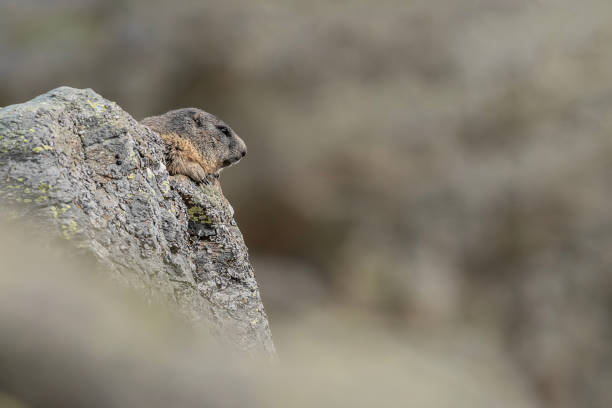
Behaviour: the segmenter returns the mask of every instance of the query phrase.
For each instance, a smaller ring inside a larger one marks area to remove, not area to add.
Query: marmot
[[[247,149],[243,140],[228,126],[215,116],[197,108],[185,108],[168,112],[162,115],[144,118],[141,123],[160,134],[165,143],[167,168],[171,175],[183,174],[198,182],[204,181],[207,175],[218,176],[221,169],[233,165],[246,155]]]

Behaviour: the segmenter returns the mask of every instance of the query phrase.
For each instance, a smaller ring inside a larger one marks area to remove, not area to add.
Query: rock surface
[[[275,352],[268,323],[243,237],[233,218],[233,209],[223,195],[217,179],[199,185],[186,178],[169,176],[164,164],[163,143],[158,135],[140,124],[118,106],[92,91],[60,87],[23,104],[0,108],[0,199],[13,216],[35,218],[43,230],[55,231],[78,247],[95,255],[114,279],[140,290],[151,300],[168,300],[178,305],[181,313],[197,326],[206,326],[220,338],[245,351],[273,356]]]

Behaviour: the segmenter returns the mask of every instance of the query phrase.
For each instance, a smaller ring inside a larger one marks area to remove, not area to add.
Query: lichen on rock
[[[42,224],[77,247],[91,252],[117,280],[141,289],[150,298],[169,300],[178,306],[182,314],[194,324],[208,327],[221,338],[244,350],[271,355],[275,353],[267,319],[242,235],[233,218],[233,209],[222,193],[218,180],[199,185],[184,177],[170,177],[165,167],[163,145],[159,135],[139,123],[117,105],[92,91],[60,87],[25,103],[0,108],[0,202],[18,216],[39,219]]]

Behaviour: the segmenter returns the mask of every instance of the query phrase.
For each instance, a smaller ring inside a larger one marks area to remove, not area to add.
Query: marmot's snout
[[[223,160],[223,167],[227,167],[232,165],[236,163],[246,156],[247,152],[247,148],[245,143],[242,139],[232,132],[233,134],[228,146],[231,153],[230,157]]]

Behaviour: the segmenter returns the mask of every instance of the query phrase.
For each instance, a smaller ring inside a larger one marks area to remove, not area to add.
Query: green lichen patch
[[[197,222],[202,224],[213,225],[213,220],[207,216],[203,209],[199,206],[195,205],[188,208],[187,213],[188,213],[188,217],[190,221]]]

